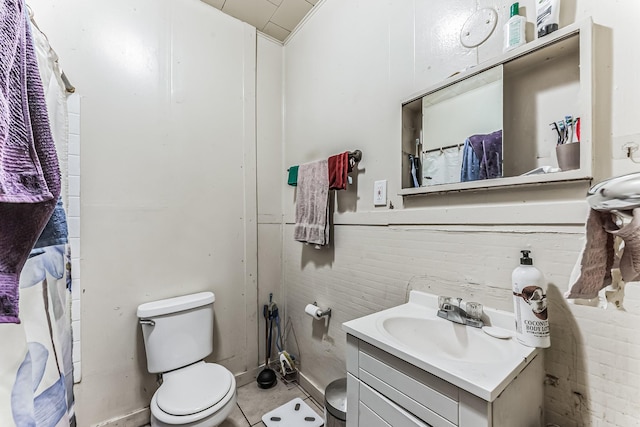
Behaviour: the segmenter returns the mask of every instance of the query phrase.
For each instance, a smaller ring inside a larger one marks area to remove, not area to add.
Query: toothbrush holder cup
[[[580,142],[574,142],[572,143],[560,144],[556,146],[556,150],[558,165],[559,168],[563,171],[578,169],[580,168]]]

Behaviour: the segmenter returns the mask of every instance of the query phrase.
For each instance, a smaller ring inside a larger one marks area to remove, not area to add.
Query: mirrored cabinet
[[[548,36],[526,44],[495,59],[453,76],[441,83],[409,98],[402,105],[402,195],[409,195],[567,181],[588,180],[592,177],[592,140],[593,32],[591,18],[556,31]]]

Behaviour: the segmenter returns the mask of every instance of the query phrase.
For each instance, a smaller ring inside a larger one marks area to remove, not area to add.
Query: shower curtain
[[[51,130],[60,162],[62,190],[53,214],[21,271],[19,283],[19,303],[20,323],[0,324],[0,426],[35,427],[66,427],[75,426],[75,417],[73,407],[73,375],[70,307],[71,293],[70,255],[67,240],[66,215],[64,209],[67,197],[66,187],[68,130],[66,92],[56,54],[50,46],[46,37],[33,22],[31,30],[40,75],[43,85]]]
[[[463,155],[463,151],[458,147],[451,147],[440,150],[432,150],[425,153],[423,160],[423,181],[427,186],[460,182],[460,173]]]

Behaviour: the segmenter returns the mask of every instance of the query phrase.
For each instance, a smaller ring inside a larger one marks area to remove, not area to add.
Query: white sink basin
[[[530,361],[539,354],[539,350],[521,345],[515,338],[503,339],[492,337],[480,329],[455,323],[437,316],[438,296],[423,292],[411,291],[408,303],[343,323],[343,328],[348,334],[385,351],[459,387],[487,401],[493,401]],[[483,319],[496,329],[513,333],[514,322],[512,313],[506,312],[485,307]]]
[[[418,353],[446,359],[475,363],[493,363],[505,360],[511,354],[514,348],[510,340],[497,339],[486,334],[480,329],[462,325],[440,318],[400,317],[380,318],[379,325],[382,333],[386,334],[401,345],[412,349]]]

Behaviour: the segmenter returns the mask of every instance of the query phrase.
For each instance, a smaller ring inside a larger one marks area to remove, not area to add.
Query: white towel
[[[463,150],[457,147],[453,147],[442,150],[427,152],[423,158],[423,182],[427,185],[436,185],[460,182],[460,174],[463,157]]]
[[[294,230],[294,240],[322,246],[329,244],[329,223],[328,219],[329,199],[328,162],[327,159],[300,165],[298,171],[296,206],[296,222]]]

